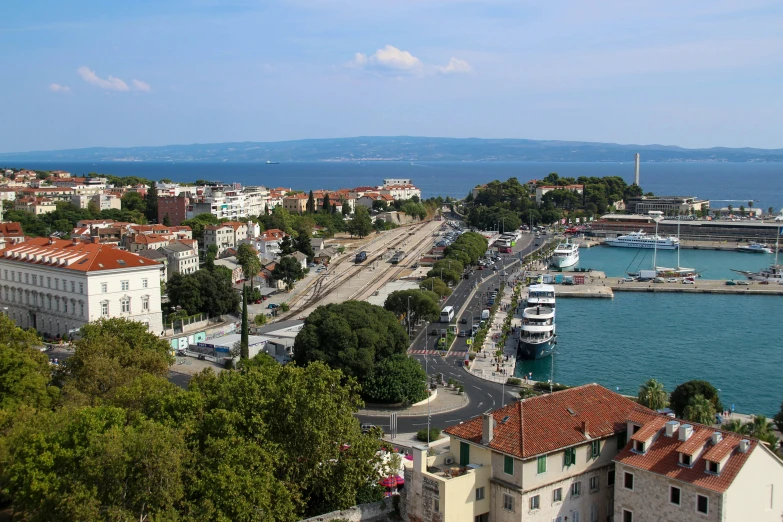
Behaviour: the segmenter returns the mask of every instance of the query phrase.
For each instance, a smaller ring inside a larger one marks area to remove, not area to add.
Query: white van
[[[488,320],[489,318],[490,312],[488,309],[484,309],[481,313],[481,320]]]

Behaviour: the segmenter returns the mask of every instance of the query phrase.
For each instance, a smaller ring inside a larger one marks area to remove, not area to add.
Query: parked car
[[[684,279],[682,282],[682,284],[695,284],[695,281],[691,279]]]
[[[467,320],[466,318],[462,318],[460,321],[461,324],[467,324]]]
[[[750,284],[750,282],[745,280],[742,280],[737,282],[738,285],[749,286]]]
[[[668,278],[667,281],[667,283],[677,283],[677,279],[675,278]]]
[[[267,306],[268,309],[272,309],[279,308],[280,305],[276,303],[269,303]]]

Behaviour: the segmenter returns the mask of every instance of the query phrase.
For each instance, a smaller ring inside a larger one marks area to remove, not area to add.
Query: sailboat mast
[[[677,266],[678,272],[681,268],[680,263],[680,216],[678,213],[678,219],[677,240],[678,238],[677,245]]]
[[[654,247],[654,248],[653,270],[657,270],[656,266],[657,264],[657,252],[658,230],[658,221],[657,219],[655,220],[656,224],[655,230]]]

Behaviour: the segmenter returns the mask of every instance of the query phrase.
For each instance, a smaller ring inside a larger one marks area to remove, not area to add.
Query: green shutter
[[[464,442],[460,442],[460,466],[467,466],[470,462],[470,446]]]
[[[509,475],[513,475],[514,473],[514,461],[513,457],[508,456],[504,456],[504,473]]]
[[[571,465],[572,464],[571,457],[571,450],[567,448],[564,452],[564,466],[567,467]]]
[[[543,456],[539,456],[537,461],[538,465],[538,472],[539,474],[544,473],[546,472],[547,464],[546,460],[546,456],[545,455]]]
[[[600,440],[597,440],[593,441],[593,457],[596,458],[600,457],[601,451],[601,444]]]

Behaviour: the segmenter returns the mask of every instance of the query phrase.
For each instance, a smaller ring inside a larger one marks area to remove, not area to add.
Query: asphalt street
[[[417,359],[431,376],[442,374],[445,381],[453,379],[463,384],[470,401],[468,405],[458,410],[444,413],[430,415],[430,425],[441,429],[477,416],[486,411],[498,408],[516,399],[516,394],[510,390],[505,390],[506,397],[503,401],[504,387],[500,384],[489,382],[474,376],[461,368],[468,349],[467,338],[457,338],[450,352],[445,357],[436,354],[435,345],[439,336],[432,334],[433,329],[439,327],[438,323],[426,326],[422,325],[416,328],[413,333],[414,339],[408,353]],[[519,263],[507,269],[506,268],[537,248],[536,244],[543,244],[547,237],[536,238],[533,234],[523,234],[511,254],[503,254],[496,265],[497,269],[475,270],[469,279],[461,281],[452,294],[443,304],[454,306],[456,311],[460,310],[473,290],[474,285],[478,283],[479,287],[463,313],[457,320],[458,329],[470,329],[471,318],[479,317],[486,302],[485,293],[501,285],[505,270],[509,275],[519,267]],[[397,417],[397,433],[408,433],[417,431],[427,427],[427,415],[412,417]],[[390,428],[387,414],[382,416],[359,416],[361,422],[377,425],[386,431]],[[462,325],[460,319],[464,319],[468,322]]]

